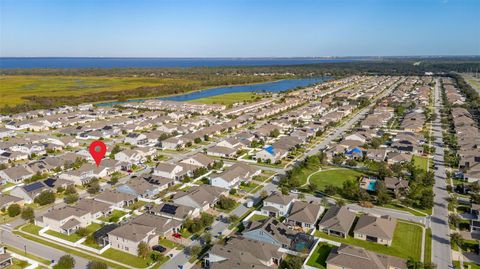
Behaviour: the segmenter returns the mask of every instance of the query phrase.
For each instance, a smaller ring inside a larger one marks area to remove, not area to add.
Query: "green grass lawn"
[[[132,268],[131,267],[118,265],[110,262],[85,253],[83,252],[77,251],[74,249],[68,248],[63,245],[59,243],[55,243],[39,238],[33,236],[30,234],[37,234],[39,233],[30,233],[26,231],[34,232],[36,231],[35,227],[39,227],[34,225],[34,227],[29,227],[26,229],[21,229],[21,231],[14,231],[14,233],[23,237],[29,240],[48,246],[64,251],[64,252],[73,254],[91,261],[99,261],[103,262],[107,264],[109,268],[122,269]],[[157,268],[156,266],[152,268]],[[29,224],[28,225],[33,225]]]
[[[337,169],[333,170],[322,171],[315,174],[310,178],[310,182],[314,184],[322,191],[327,185],[333,185],[339,187],[341,187],[344,181],[350,180],[354,180],[361,176],[365,175],[365,173],[356,170],[350,169]]]
[[[236,103],[250,100],[254,100],[256,96],[256,94],[249,92],[239,92],[235,93],[230,93],[213,96],[189,101],[188,102],[207,104],[219,104],[228,105]]]
[[[426,229],[425,243],[424,250],[424,262],[431,262],[432,246],[432,233],[431,228],[427,228],[429,229]]]
[[[30,224],[27,224],[21,228],[24,231],[29,233],[38,235],[39,231],[43,228],[42,227],[34,225],[35,224],[28,223]]]
[[[165,238],[161,238],[158,243],[163,246],[172,249],[174,248],[179,249],[183,249],[184,247],[184,246],[178,243],[172,241]]]
[[[23,261],[15,258],[13,258],[13,264],[5,268],[12,269],[20,269],[28,267],[30,265],[27,261]]]
[[[106,222],[118,222],[119,218],[120,218],[127,214],[126,212],[118,210],[113,210],[111,214],[109,216],[105,216],[98,219],[101,221]]]
[[[420,209],[413,210],[409,208],[399,204],[387,204],[382,206],[382,207],[389,208],[397,210],[399,210],[403,211],[408,212],[416,216],[426,217],[427,213],[420,213],[425,211]],[[422,212],[417,212],[420,211]]]
[[[458,261],[453,261],[453,265],[454,265],[456,269],[480,269],[480,266],[474,263],[470,262],[465,262],[463,263],[464,267],[462,268],[460,268],[460,262]]]
[[[319,243],[315,249],[309,260],[307,261],[307,265],[322,269],[326,269],[326,260],[330,252],[334,247],[334,246],[324,243]]]
[[[103,227],[101,224],[95,223],[92,222],[91,224],[86,227],[86,228],[90,234],[91,233],[92,233]]]
[[[267,216],[255,214],[256,215],[254,215],[248,220],[251,221],[260,221],[268,218]]]
[[[415,167],[422,170],[423,171],[427,171],[428,167],[428,157],[420,156],[413,156],[413,159]]]
[[[369,250],[393,256],[404,258],[412,257],[417,260],[420,260],[422,236],[422,228],[417,225],[404,222],[397,222],[397,226],[394,235],[393,241],[391,246],[386,246],[375,243],[357,239],[350,236],[346,238],[346,239],[334,236],[330,236],[322,232],[318,231],[315,232],[315,236],[351,245],[362,247]]]
[[[48,230],[44,233],[63,239],[71,242],[75,242],[81,239],[82,237],[75,233],[69,235],[61,233],[52,230]]]
[[[241,184],[239,188],[242,190],[247,191],[245,192],[250,192],[258,186],[260,185],[257,184],[252,182],[248,182],[250,183],[247,183],[247,185],[243,185]]]
[[[152,263],[152,260],[148,258],[144,259],[134,255],[121,251],[110,248],[110,249],[107,250],[100,256],[114,260],[133,267],[144,268],[148,266]]]

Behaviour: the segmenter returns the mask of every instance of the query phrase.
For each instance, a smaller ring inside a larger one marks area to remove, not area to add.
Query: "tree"
[[[21,214],[21,218],[27,221],[32,221],[35,217],[34,210],[30,207],[24,207]]]
[[[87,192],[90,194],[95,194],[99,192],[101,188],[99,183],[98,180],[99,179],[95,180],[92,179],[92,182],[90,183],[88,189],[87,187]]]
[[[230,223],[234,223],[234,222],[238,221],[239,217],[237,215],[233,214],[231,215],[230,215],[228,219]]]
[[[75,261],[73,257],[69,255],[64,255],[62,256],[61,256],[58,262],[55,266],[52,267],[55,269],[73,269],[75,266]]]
[[[387,204],[392,200],[391,197],[388,192],[383,181],[377,181],[376,184],[376,198],[377,198],[376,200],[378,204],[379,205],[383,205]]]
[[[197,144],[201,143],[202,142],[201,138],[198,137],[194,139],[194,143]]]
[[[87,268],[90,269],[108,269],[108,268],[107,264],[99,261],[91,261],[87,264]]]
[[[190,247],[188,252],[190,257],[196,257],[200,254],[202,249],[201,246],[197,245],[195,245]]]
[[[280,131],[277,129],[273,129],[269,134],[270,137],[278,137],[280,135]]]
[[[45,205],[50,204],[55,202],[55,193],[54,193],[51,191],[42,191],[34,200],[34,202],[42,206],[43,205]]]
[[[137,247],[137,252],[138,256],[144,259],[150,254],[150,248],[148,244],[142,241],[142,242],[139,243]]]
[[[163,254],[157,251],[153,251],[150,253],[150,257],[152,261],[156,261],[155,262],[163,259]]]
[[[222,210],[227,210],[232,209],[235,205],[236,204],[235,200],[234,200],[222,195],[223,196],[220,196],[218,203],[219,208],[224,209]]]
[[[8,208],[7,210],[9,217],[13,217],[17,216],[21,213],[21,209],[20,205],[16,204],[11,204]]]
[[[77,194],[68,194],[70,195],[66,195],[64,198],[65,203],[70,204],[72,204],[78,201],[79,197],[79,195]]]
[[[268,197],[268,192],[266,190],[262,190],[260,194],[260,196],[263,200],[264,199]]]
[[[304,200],[305,198],[305,194],[303,193],[299,193],[298,196],[299,201],[300,200]]]
[[[336,194],[338,189],[337,187],[331,184],[327,185],[326,185],[324,189],[324,193],[327,195],[332,196]]]
[[[460,222],[460,218],[457,214],[453,213],[449,214],[448,220],[451,225],[456,227],[459,223]]]
[[[464,242],[463,238],[460,233],[456,232],[455,232],[450,235],[451,242],[452,242],[457,246],[460,248],[462,247]]]
[[[77,194],[77,192],[76,187],[72,184],[70,185],[68,185],[67,188],[66,187],[64,194],[65,192],[65,195]]]
[[[386,162],[382,162],[378,164],[377,173],[379,178],[383,180],[387,177],[391,176],[392,174],[391,170],[389,169],[387,164]]]

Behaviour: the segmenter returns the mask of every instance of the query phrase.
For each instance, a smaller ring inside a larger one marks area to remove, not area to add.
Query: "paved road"
[[[432,262],[436,264],[438,268],[449,268],[452,264],[452,259],[449,234],[448,216],[447,199],[449,195],[446,189],[446,177],[444,161],[444,154],[442,130],[439,111],[442,106],[442,103],[440,91],[440,82],[437,77],[435,88],[435,113],[438,115],[433,124],[433,134],[435,146],[434,163],[436,167],[435,174],[434,195],[434,204],[433,213],[431,218],[432,238]]]

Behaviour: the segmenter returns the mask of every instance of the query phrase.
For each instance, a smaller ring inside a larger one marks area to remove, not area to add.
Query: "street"
[[[433,213],[431,218],[432,238],[432,262],[437,265],[437,268],[450,268],[452,265],[452,261],[449,232],[447,199],[449,195],[446,189],[446,176],[444,160],[444,147],[435,146],[434,163],[437,168],[435,171],[434,200],[434,204]],[[440,82],[437,77],[435,85],[435,113],[437,116],[432,127],[433,131],[434,143],[437,145],[443,145],[442,128],[440,118],[440,109],[442,106],[442,102],[440,90]]]

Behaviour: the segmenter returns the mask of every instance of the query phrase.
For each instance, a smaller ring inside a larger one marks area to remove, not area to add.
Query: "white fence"
[[[92,252],[97,254],[101,254],[110,248],[110,244],[107,245],[100,249],[93,248],[83,244],[83,242],[85,242],[87,238],[85,237],[82,238],[75,242],[73,242],[51,235],[45,232],[49,230],[49,226],[43,228],[39,231],[39,235],[46,238],[69,246],[76,247]]]
[[[11,256],[16,259],[28,262],[30,265],[24,268],[25,269],[33,269],[38,267],[39,265],[40,264],[36,261],[21,255],[14,253],[10,253]]]

